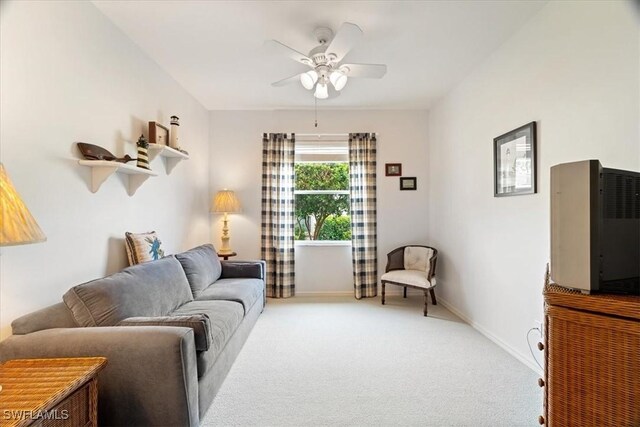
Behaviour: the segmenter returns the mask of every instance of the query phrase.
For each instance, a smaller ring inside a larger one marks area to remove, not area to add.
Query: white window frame
[[[349,190],[295,190],[294,193],[295,194],[345,194],[349,195],[350,194]],[[298,162],[301,163],[311,163],[309,162]],[[326,162],[321,162],[324,163],[328,163]],[[338,163],[340,162],[335,162]]]
[[[307,142],[301,150],[296,147],[296,155],[303,154],[313,154],[343,156],[348,155],[348,141],[346,137],[343,141],[333,141],[329,144],[318,141]],[[295,246],[352,246],[351,240],[295,240]],[[294,195],[303,194],[350,194],[350,190],[294,190]],[[328,159],[326,160],[295,160],[296,164],[329,163],[348,163],[348,160],[334,160]]]

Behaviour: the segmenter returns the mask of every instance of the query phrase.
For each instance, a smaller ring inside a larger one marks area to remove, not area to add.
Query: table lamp
[[[0,164],[0,246],[8,246],[42,242],[46,240],[46,237],[31,214],[12,184],[2,164]]]
[[[224,190],[218,191],[213,200],[212,213],[224,213],[223,226],[222,245],[217,254],[221,255],[234,253],[229,246],[230,236],[229,237],[228,216],[229,213],[237,213],[241,211],[240,203],[233,191],[225,189]]]

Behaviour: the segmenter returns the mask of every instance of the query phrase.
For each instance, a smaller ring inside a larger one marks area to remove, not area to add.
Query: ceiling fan
[[[279,87],[299,81],[305,89],[310,90],[315,88],[314,96],[319,99],[325,99],[330,96],[329,89],[333,88],[331,95],[336,97],[347,83],[348,78],[354,77],[363,78],[382,78],[386,72],[386,64],[341,64],[341,62],[354,45],[361,39],[363,32],[358,26],[352,23],[344,22],[334,36],[332,29],[322,27],[315,30],[314,34],[319,44],[306,55],[275,40],[270,40],[266,42],[267,47],[274,51],[285,55],[294,60],[311,68],[310,71],[303,72],[279,81],[272,83],[272,86]]]

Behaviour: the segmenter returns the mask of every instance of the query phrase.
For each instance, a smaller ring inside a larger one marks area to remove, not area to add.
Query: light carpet
[[[349,297],[299,297],[283,300],[270,299],[203,421],[202,426],[370,426],[374,425],[457,426],[535,426],[542,407],[541,391],[536,383],[538,375],[440,305],[429,305],[429,318],[422,315],[423,297],[389,296],[387,305],[381,306],[379,298],[356,301]]]

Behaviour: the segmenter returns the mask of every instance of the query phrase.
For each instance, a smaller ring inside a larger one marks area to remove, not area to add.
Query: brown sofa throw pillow
[[[154,231],[150,232],[144,233],[137,233],[125,232],[125,238],[126,248],[129,265],[133,265],[149,261],[158,260],[164,256],[164,252],[161,247],[161,242]]]
[[[133,317],[125,319],[118,323],[118,326],[163,326],[184,327],[191,328],[194,332],[196,351],[204,351],[208,350],[211,344],[211,329],[209,317],[205,314],[195,314],[191,315],[154,317]]]

